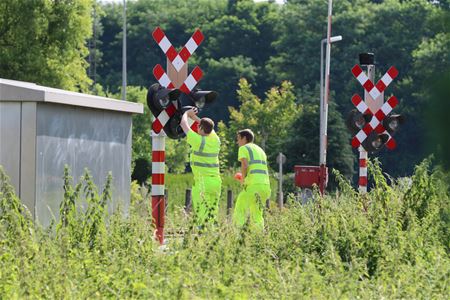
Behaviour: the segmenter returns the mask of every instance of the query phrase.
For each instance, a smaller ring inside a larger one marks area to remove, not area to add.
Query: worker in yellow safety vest
[[[217,223],[218,219],[218,209],[222,183],[219,168],[219,162],[220,140],[214,130],[214,122],[209,118],[199,118],[197,109],[193,108],[185,112],[182,117],[180,124],[187,137],[187,142],[191,147],[190,162],[194,178],[194,184],[192,188],[192,204],[195,218],[197,225],[203,226],[209,223]],[[197,133],[191,129],[188,122],[188,118],[193,120],[199,122]]]
[[[264,225],[263,211],[265,201],[270,198],[271,192],[267,164],[267,158],[265,152],[257,145],[253,143],[254,139],[254,133],[249,129],[244,129],[237,132],[237,143],[239,146],[238,159],[241,163],[241,168],[243,189],[238,196],[235,207],[233,217],[233,222],[238,226],[242,226],[248,219],[253,227],[253,224],[262,229]]]

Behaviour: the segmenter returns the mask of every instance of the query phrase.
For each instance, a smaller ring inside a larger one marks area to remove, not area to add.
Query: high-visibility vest
[[[251,143],[244,145],[247,150],[249,154],[248,166],[247,175],[245,181],[246,184],[270,184],[268,173],[267,162],[267,158],[265,153],[258,145]]]
[[[201,141],[200,145],[197,150],[193,148],[191,154],[191,167],[194,175],[199,176],[220,176],[219,165],[219,161],[220,141],[218,137],[215,133],[211,133],[210,135],[206,136],[201,136]]]

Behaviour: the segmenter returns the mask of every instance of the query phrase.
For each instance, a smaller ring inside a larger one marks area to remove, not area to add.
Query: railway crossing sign
[[[390,150],[396,148],[396,143],[392,136],[399,126],[404,121],[403,116],[391,114],[392,110],[398,105],[399,101],[395,96],[392,96],[384,103],[384,92],[386,89],[399,74],[398,70],[392,65],[376,84],[374,78],[375,72],[374,53],[359,53],[360,65],[355,65],[351,70],[353,75],[363,87],[365,91],[364,96],[364,100],[357,94],[353,95],[351,100],[356,109],[351,110],[347,120],[347,127],[354,136],[351,141],[351,146],[359,149],[359,191],[366,194],[368,185],[367,174],[367,165],[368,153],[376,152],[384,146]],[[367,74],[362,70],[361,66],[367,66]]]
[[[217,93],[213,91],[202,91],[194,88],[203,76],[203,72],[197,65],[188,76],[187,61],[204,39],[203,33],[197,29],[181,50],[178,53],[161,28],[157,27],[152,34],[153,38],[167,57],[167,73],[159,63],[153,69],[153,74],[158,82],[151,85],[147,94],[147,103],[154,117],[152,124],[152,184],[151,188],[152,202],[152,216],[155,229],[155,236],[162,244],[164,240],[165,197],[165,136],[175,139],[185,136],[180,126],[181,117],[185,109],[196,107],[200,109],[206,104],[215,100]],[[189,126],[193,131],[198,132],[198,122],[189,119]]]
[[[353,128],[358,128],[355,135],[351,141],[352,147],[357,148],[362,145],[367,150],[377,150],[384,145],[391,150],[396,147],[396,143],[391,134],[392,130],[386,130],[384,122],[386,118],[398,104],[398,100],[395,96],[391,96],[383,105],[383,94],[385,90],[389,85],[398,75],[398,70],[393,66],[388,70],[376,84],[369,78],[359,65],[355,65],[352,69],[352,73],[368,94],[374,99],[381,97],[381,107],[375,110],[368,105],[367,101],[365,101],[356,93],[352,98],[352,102],[363,118],[360,119],[365,121],[359,123]],[[373,140],[368,143],[364,143],[369,136]],[[375,141],[377,146],[370,147],[371,145]]]
[[[188,41],[185,45],[180,52],[177,52],[168,39],[162,29],[158,27],[153,31],[152,35],[154,39],[166,55],[177,71],[179,72],[184,65],[192,54],[194,52],[204,39],[204,36],[200,30],[196,30],[195,32]]]
[[[179,53],[178,53],[161,28],[157,27],[153,32],[152,35],[154,39],[163,51],[177,72],[179,72],[192,54],[203,41],[204,37],[200,30],[196,30],[195,32]],[[160,133],[163,128],[176,113],[178,109],[178,99],[174,100],[163,110],[159,114],[155,115],[155,120],[152,125],[152,128],[155,133]],[[203,76],[203,72],[197,65],[185,79],[181,86],[177,87],[183,93],[188,94],[191,92]],[[157,64],[153,70],[153,75],[162,87],[169,89],[175,89],[175,85],[166,73],[161,65]]]
[[[393,150],[396,146],[396,142],[389,133],[384,127],[382,122],[391,111],[397,106],[398,102],[397,98],[394,96],[390,97],[387,102],[385,102],[379,110],[374,113],[371,111],[359,95],[355,94],[352,98],[352,102],[356,107],[362,114],[371,114],[372,116],[371,120],[365,124],[365,125],[353,138],[351,143],[354,148],[359,147],[363,141],[367,138],[373,130],[379,134],[385,134],[388,136],[388,140],[386,142],[386,148]]]

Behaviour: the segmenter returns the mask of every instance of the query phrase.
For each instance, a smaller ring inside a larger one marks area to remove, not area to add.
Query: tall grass
[[[430,170],[430,161],[423,161],[411,178],[388,183],[377,163],[370,164],[370,171],[375,182],[372,190],[365,196],[358,195],[345,180],[337,174],[340,188],[338,193],[322,198],[315,194],[313,202],[303,206],[293,202],[282,210],[272,208],[266,211],[266,228],[263,233],[246,226],[238,231],[223,217],[221,224],[199,234],[188,217],[182,214],[183,196],[170,195],[172,205],[168,223],[180,229],[184,234],[170,237],[166,248],[162,249],[154,242],[150,216],[145,211],[149,209],[149,198],[134,185],[132,191],[132,205],[126,218],[119,212],[108,217],[104,208],[110,197],[108,184],[99,195],[88,173],[79,185],[72,187],[69,171],[65,172],[65,195],[61,207],[61,219],[54,230],[35,227],[26,211],[12,191],[4,173],[0,170],[0,299],[27,298],[132,298],[155,299],[208,299],[213,298],[240,299],[359,298],[446,299],[450,293],[450,244],[450,209],[448,176],[439,170]],[[169,176],[168,185],[171,192],[184,189],[191,184],[188,176]],[[87,210],[80,207],[81,200],[88,203]],[[235,184],[228,177],[225,183]]]

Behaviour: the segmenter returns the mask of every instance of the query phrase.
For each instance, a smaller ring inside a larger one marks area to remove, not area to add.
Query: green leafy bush
[[[13,192],[2,170],[0,177],[0,298],[132,298],[155,299],[210,299],[214,298],[241,299],[361,298],[444,299],[449,295],[450,261],[449,252],[450,204],[448,175],[437,169],[430,171],[430,161],[426,160],[416,168],[415,174],[410,178],[388,182],[377,162],[370,163],[369,170],[375,184],[367,195],[357,194],[345,179],[337,173],[338,191],[323,198],[316,193],[306,206],[291,201],[284,209],[271,208],[265,212],[266,226],[264,232],[256,231],[247,225],[238,231],[222,213],[220,225],[199,233],[189,217],[183,211],[185,188],[192,183],[189,175],[169,175],[167,183],[170,194],[169,214],[166,223],[166,246],[162,247],[154,241],[150,210],[150,198],[145,191],[140,191],[136,183],[132,184],[132,203],[127,216],[119,211],[109,216],[104,209],[110,198],[108,183],[100,196],[96,191],[89,174],[85,174],[80,184],[73,188],[68,170],[64,174],[65,195],[61,207],[61,218],[55,230],[36,227]],[[230,187],[237,192],[239,188],[230,176],[224,176],[224,190]],[[87,209],[80,206],[80,201],[88,201]]]

